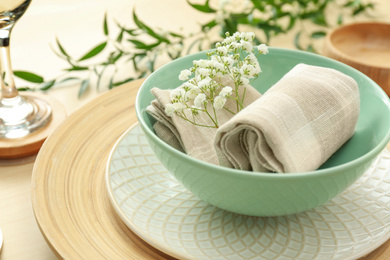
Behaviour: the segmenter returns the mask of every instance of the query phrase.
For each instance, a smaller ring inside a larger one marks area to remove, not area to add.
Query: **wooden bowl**
[[[340,61],[357,69],[371,78],[390,96],[390,24],[371,22],[364,23],[356,23],[343,26],[337,28],[328,33],[326,39],[324,46],[324,55]]]

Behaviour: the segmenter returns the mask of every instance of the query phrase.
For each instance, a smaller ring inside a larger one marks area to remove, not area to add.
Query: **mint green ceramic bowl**
[[[260,64],[263,71],[258,80],[254,81],[254,87],[263,93],[298,63],[303,63],[333,68],[353,77],[358,82],[361,98],[361,111],[354,136],[325,163],[320,169],[311,172],[283,174],[275,174],[244,171],[231,169],[209,164],[193,158],[172,148],[156,136],[152,127],[154,120],[144,111],[153,99],[150,89],[156,87],[164,89],[175,88],[181,84],[178,77],[181,70],[191,67],[192,61],[206,57],[204,52],[184,57],[174,61],[160,68],[147,78],[139,90],[136,100],[136,111],[139,122],[153,150],[164,166],[189,190],[201,199],[222,209],[241,214],[257,216],[275,216],[286,215],[300,212],[314,208],[328,201],[336,196],[357,180],[368,168],[379,153],[384,149],[390,138],[390,109],[389,98],[376,83],[360,72],[348,66],[336,61],[322,56],[300,51],[276,48],[270,48],[269,54],[261,56]]]

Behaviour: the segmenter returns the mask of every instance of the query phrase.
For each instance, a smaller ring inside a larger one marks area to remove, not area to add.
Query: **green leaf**
[[[300,44],[299,42],[301,34],[301,32],[298,32],[295,36],[294,41],[294,45],[295,45],[297,49],[302,50],[303,50],[303,49]]]
[[[89,69],[88,67],[74,66],[71,68],[65,69],[65,71],[82,71],[89,70]]]
[[[187,3],[197,10],[205,13],[214,13],[217,11],[213,9],[209,6],[209,0],[206,0],[204,5],[194,4],[193,4],[188,0],[187,1]]]
[[[105,13],[103,25],[103,30],[105,35],[108,36],[109,32],[107,20],[107,13]]]
[[[33,73],[25,71],[14,71],[14,75],[17,77],[30,82],[37,83],[42,83],[44,82],[44,78],[43,77]]]
[[[129,41],[133,43],[137,49],[150,50],[155,47],[156,47],[160,44],[162,43],[160,42],[159,42],[152,44],[148,45],[142,42],[137,40],[129,39]]]
[[[121,30],[116,39],[117,42],[121,42],[123,38],[124,30],[125,29],[121,29]]]
[[[343,24],[343,14],[339,14],[338,18],[337,19],[337,24],[339,25]]]
[[[179,34],[173,32],[169,32],[170,35],[177,38],[181,38],[184,39],[185,37]]]
[[[156,39],[163,42],[170,43],[170,41],[166,38],[156,33],[148,26],[140,20],[138,18],[135,12],[135,10],[133,10],[133,19],[135,23],[140,29],[145,30],[147,34]]]
[[[82,61],[90,58],[95,56],[101,52],[103,51],[107,44],[107,42],[102,42],[104,43],[101,43],[95,47],[86,54],[81,58],[77,61]]]
[[[79,99],[85,92],[86,92],[89,87],[89,79],[86,79],[82,81],[81,84],[78,94]]]
[[[211,21],[207,23],[202,25],[201,28],[201,29],[203,32],[207,29],[208,30],[212,28],[217,25],[217,22],[215,20],[211,20]]]
[[[62,54],[67,57],[70,58],[70,57],[62,46],[58,39],[59,38],[56,38],[56,42],[59,49]]]
[[[326,36],[326,32],[322,31],[315,31],[317,32],[313,32],[311,35],[311,38],[315,39],[322,38],[325,36]]]
[[[309,46],[308,44],[307,51],[314,53],[316,53],[316,51],[311,43]]]
[[[124,84],[133,80],[134,80],[134,77],[129,77],[131,78],[128,78],[124,80],[117,82],[113,83],[113,87],[114,87]]]
[[[296,19],[293,15],[289,15],[289,24],[287,28],[286,27],[286,31],[287,31],[291,30],[294,26],[296,21]]]
[[[34,91],[35,89],[28,87],[18,87],[17,90],[20,91]]]
[[[63,79],[57,82],[59,83],[63,83],[67,81],[76,80],[80,80],[80,78],[78,77],[68,77]]]
[[[113,84],[113,80],[114,76],[113,75],[110,79],[108,89],[111,89],[115,86]]]
[[[52,81],[45,82],[39,85],[38,88],[43,91],[46,91],[53,87],[56,81],[57,80],[50,80]]]
[[[312,17],[311,16],[311,21],[315,24],[322,26],[328,26],[328,23],[326,22],[326,18],[324,13],[320,12],[322,13],[318,13],[316,16]]]

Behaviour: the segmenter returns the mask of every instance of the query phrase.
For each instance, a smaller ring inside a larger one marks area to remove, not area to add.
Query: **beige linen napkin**
[[[298,64],[271,88],[259,99],[247,107],[218,129],[216,136],[215,145],[220,164],[226,166],[240,169],[258,171],[291,172],[301,172],[314,170],[319,167],[353,135],[360,109],[359,93],[357,84],[354,79],[336,70],[302,64]]]
[[[171,90],[162,90],[154,87],[151,91],[156,98],[147,108],[147,112],[155,118],[157,122],[153,126],[156,133],[161,139],[175,148],[185,152],[190,156],[214,164],[218,164],[218,158],[214,146],[214,139],[217,128],[211,128],[196,126],[182,119],[175,114],[171,118],[165,114],[165,106],[171,102]],[[247,86],[244,102],[244,107],[248,105],[261,96],[259,92],[251,86]],[[222,109],[217,111],[219,124],[221,125],[230,119],[234,115]],[[205,115],[199,115],[197,118],[197,123],[201,124],[210,125],[211,123],[209,118]],[[234,111],[236,104],[234,101],[228,99],[225,106]],[[224,85],[233,87],[231,82],[226,81]]]

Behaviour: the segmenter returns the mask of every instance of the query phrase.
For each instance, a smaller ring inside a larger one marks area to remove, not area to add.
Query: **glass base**
[[[0,100],[0,138],[4,138],[8,139],[24,137],[46,126],[50,122],[52,115],[52,111],[50,105],[46,101],[35,96],[21,95],[12,98],[4,98]]]

